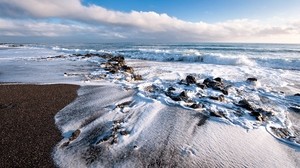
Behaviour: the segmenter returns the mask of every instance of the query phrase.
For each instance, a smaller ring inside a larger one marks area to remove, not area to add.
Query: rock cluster
[[[228,91],[227,88],[229,87],[225,87],[225,85],[223,81],[220,77],[218,77],[214,79],[208,78],[203,81],[203,83],[207,88],[211,88],[215,90],[221,91],[223,94],[228,95]]]
[[[240,100],[239,102],[235,102],[231,100],[226,100],[229,93],[229,88],[232,86],[225,83],[223,79],[219,77],[215,78],[207,78],[202,82],[197,81],[195,76],[191,75],[187,75],[185,80],[180,80],[179,83],[173,85],[164,90],[154,85],[145,87],[145,91],[153,93],[163,93],[171,99],[176,102],[181,101],[185,103],[180,103],[187,107],[195,109],[204,110],[208,115],[216,117],[227,118],[226,114],[224,112],[220,111],[213,110],[204,106],[209,105],[214,102],[211,101],[215,101],[219,103],[223,103],[232,102],[232,109],[237,110],[233,114],[238,117],[242,117],[243,115],[247,113],[252,116],[258,121],[263,122],[268,120],[272,115],[273,117],[275,113],[267,111],[262,108],[258,108],[252,105],[248,100],[244,99]],[[198,92],[192,96],[189,96],[189,89],[194,86],[200,88],[200,93]],[[255,82],[258,80],[255,78],[248,78],[245,82]],[[210,89],[214,92],[209,91],[206,93],[211,93],[207,95],[200,94],[208,89]],[[215,94],[219,92],[219,96]]]
[[[236,105],[245,109],[251,112],[250,113],[250,114],[255,117],[258,121],[266,121],[269,117],[275,115],[271,112],[263,110],[265,109],[259,108],[255,108],[246,100],[244,99],[240,101]]]
[[[110,142],[111,146],[112,145],[116,143],[118,143],[118,136],[125,136],[129,134],[129,132],[125,129],[121,127],[121,124],[125,121],[121,120],[117,120],[113,121],[112,127],[111,130],[110,130],[105,134],[104,135],[101,139],[96,142],[96,144],[99,144],[105,142]]]
[[[142,80],[142,76],[138,74],[135,74],[134,69],[126,64],[125,62],[125,58],[122,56],[113,56],[104,63],[102,64],[105,70],[112,74],[119,73],[119,72],[124,73],[124,72],[130,74],[132,79],[137,80]]]

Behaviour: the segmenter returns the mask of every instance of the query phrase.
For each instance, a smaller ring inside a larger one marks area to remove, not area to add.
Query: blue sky
[[[7,41],[17,41],[24,40],[33,41],[37,40],[42,41],[81,41],[88,42],[109,41],[154,41],[158,42],[162,41],[197,42],[251,42],[300,43],[300,0],[185,0],[83,0],[0,0],[0,42]]]
[[[158,13],[165,13],[183,20],[196,22],[199,21],[204,21],[212,23],[215,22],[220,22],[226,20],[241,18],[256,19],[267,19],[275,16],[288,17],[294,15],[299,15],[300,9],[300,0],[114,0],[84,0],[84,5],[92,4],[96,4],[104,7],[108,9],[116,10],[118,11],[129,12],[133,10],[140,11],[154,11]]]

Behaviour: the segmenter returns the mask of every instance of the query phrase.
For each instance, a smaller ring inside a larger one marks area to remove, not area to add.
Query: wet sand
[[[57,112],[75,99],[77,95],[77,90],[80,86],[72,85],[64,85],[60,84],[50,85],[12,85],[0,84],[0,135],[1,139],[0,150],[0,167],[55,167],[51,154],[54,147],[61,139],[61,135],[55,124],[54,117]]]

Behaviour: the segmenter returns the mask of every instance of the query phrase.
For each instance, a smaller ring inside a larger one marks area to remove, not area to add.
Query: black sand
[[[52,160],[51,153],[54,146],[62,139],[59,131],[55,125],[54,117],[57,112],[75,99],[77,95],[78,86],[72,85],[59,85],[0,85],[0,135],[1,139],[0,150],[0,167],[32,167],[55,167],[55,166]]]

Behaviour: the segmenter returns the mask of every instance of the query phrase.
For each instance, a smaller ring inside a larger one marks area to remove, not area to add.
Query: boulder
[[[128,73],[134,74],[132,73],[134,73],[134,69],[132,67],[125,65],[124,64],[121,68],[122,70]]]
[[[188,85],[191,84],[195,84],[196,82],[196,80],[194,76],[190,75],[189,74],[186,78],[186,82]]]
[[[88,53],[88,54],[83,55],[88,58],[93,56],[91,55],[93,54]]]
[[[225,100],[225,99],[224,95],[221,95],[217,96],[209,96],[208,98],[213,100],[220,101],[221,101],[221,102]]]
[[[120,131],[120,134],[124,136],[129,134],[129,132],[125,130],[121,130],[123,131]]]
[[[114,64],[117,64],[119,66],[124,66],[125,64],[125,58],[122,56],[116,56],[111,58],[107,61]]]
[[[189,107],[195,109],[204,107],[202,105],[202,104],[193,103],[192,105],[188,106]]]
[[[133,76],[134,81],[135,80],[143,80],[141,75],[135,74]]]
[[[251,77],[252,78],[247,78],[247,80],[245,81],[250,82],[257,82],[257,78]]]
[[[208,78],[204,80],[203,83],[205,85],[209,88],[211,88],[215,90],[223,91],[224,89],[224,85],[221,79],[222,78],[215,78],[218,80],[210,79],[212,78]]]
[[[296,93],[296,94],[293,95],[295,96],[300,96],[300,93]]]
[[[223,82],[222,78],[218,77],[214,79],[216,81],[222,83]]]
[[[177,90],[173,87],[169,87],[167,91],[170,92]]]
[[[235,104],[238,106],[246,109],[247,110],[252,111],[250,112],[254,112],[254,109],[251,105],[247,100],[244,99],[240,101],[239,100],[238,104]]]
[[[186,92],[184,91],[182,91],[179,95],[179,97],[180,99],[185,101],[188,100],[189,97],[188,96]]]
[[[196,83],[196,86],[202,89],[206,89],[207,88],[206,85],[200,83]]]
[[[80,135],[81,131],[78,129],[75,131],[74,131],[69,139],[69,141],[73,141],[74,140]]]

